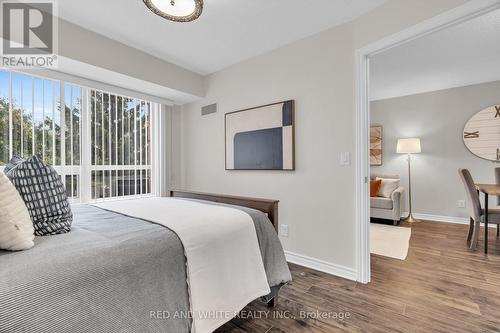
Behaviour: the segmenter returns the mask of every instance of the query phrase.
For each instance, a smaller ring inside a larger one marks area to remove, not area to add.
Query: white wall
[[[395,153],[397,138],[412,137],[421,137],[422,153],[413,156],[412,175],[413,209],[415,213],[464,218],[468,217],[466,209],[458,207],[457,200],[465,200],[465,192],[457,172],[458,168],[468,168],[477,182],[494,183],[494,167],[500,166],[498,163],[484,160],[472,154],[463,144],[463,129],[469,118],[477,112],[489,106],[500,103],[500,81],[495,82],[383,100],[371,102],[371,124],[383,125],[383,166],[371,168],[376,172],[396,173],[402,176],[403,186],[407,187],[407,168],[406,157]]]
[[[113,40],[107,37],[88,30],[64,20],[60,19],[58,24],[59,36],[59,55],[76,61],[155,84],[196,96],[204,96],[204,83],[203,76],[160,59],[134,48]],[[88,77],[89,73],[82,73],[83,77]],[[72,71],[72,68],[64,68],[65,71]]]
[[[207,77],[207,91],[205,100],[183,107],[177,127],[182,147],[177,173],[173,175],[177,186],[200,191],[272,198],[280,200],[280,223],[289,225],[290,237],[281,239],[286,250],[308,256],[351,269],[355,267],[355,240],[354,201],[355,181],[354,160],[351,166],[339,166],[339,152],[348,151],[354,157],[355,142],[354,105],[354,53],[356,49],[463,3],[463,0],[392,0],[368,14],[348,24],[340,26],[239,64]],[[296,172],[246,171],[224,171],[224,114],[231,111],[287,99],[296,99]],[[200,106],[217,102],[220,110],[215,114],[201,117]]]
[[[106,86],[111,87],[111,91],[126,89],[136,96],[135,92],[156,97],[169,104],[184,104],[198,100],[205,95],[205,77],[186,69],[153,56],[138,49],[124,44],[59,18],[58,23],[58,35],[57,66],[52,69],[17,69],[50,78],[58,78],[71,76],[70,80],[79,84],[85,85],[90,81],[92,86],[107,90]],[[4,41],[0,35],[0,42]]]

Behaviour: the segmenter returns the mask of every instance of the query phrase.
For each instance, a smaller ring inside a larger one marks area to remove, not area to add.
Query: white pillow
[[[24,250],[29,249],[34,246],[34,228],[29,213],[25,204],[15,187],[5,175],[0,170],[0,249],[14,251]]]
[[[400,185],[400,180],[398,179],[393,179],[376,177],[376,180],[382,180],[380,189],[377,195],[380,197],[390,198],[392,194]]]

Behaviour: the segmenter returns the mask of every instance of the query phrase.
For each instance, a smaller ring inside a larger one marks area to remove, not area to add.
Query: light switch
[[[340,155],[340,165],[346,166],[350,165],[350,153],[348,152],[341,152]]]

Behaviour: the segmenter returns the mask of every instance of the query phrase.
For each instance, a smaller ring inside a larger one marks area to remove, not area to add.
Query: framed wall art
[[[370,129],[370,166],[382,166],[382,152],[383,136],[382,138],[383,131],[382,126],[372,126]]]
[[[295,100],[289,100],[282,102],[276,103],[238,111],[225,114],[225,170],[295,170],[294,125]]]

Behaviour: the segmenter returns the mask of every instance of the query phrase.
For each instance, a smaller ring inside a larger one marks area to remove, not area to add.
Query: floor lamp
[[[410,223],[419,222],[419,220],[415,219],[412,214],[412,201],[411,178],[411,154],[420,153],[421,149],[420,138],[406,138],[404,139],[399,139],[397,143],[397,153],[404,154],[408,155],[407,159],[408,163],[408,178],[409,210],[409,216],[402,220]]]

